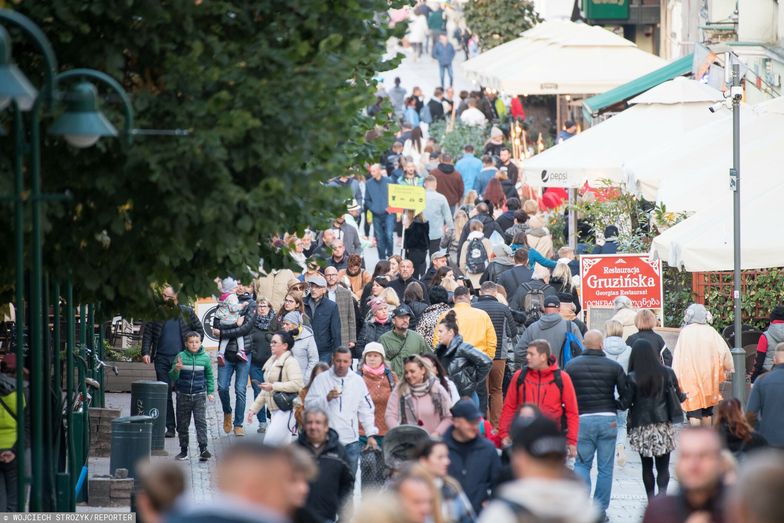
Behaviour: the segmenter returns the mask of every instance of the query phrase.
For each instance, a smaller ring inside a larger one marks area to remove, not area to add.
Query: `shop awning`
[[[663,67],[642,76],[608,91],[589,98],[583,101],[583,109],[585,118],[590,121],[604,109],[622,101],[627,100],[664,82],[691,72],[694,54],[690,54],[668,64]]]

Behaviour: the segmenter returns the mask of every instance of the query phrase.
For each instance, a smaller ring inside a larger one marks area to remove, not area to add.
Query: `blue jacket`
[[[451,43],[443,44],[439,41],[434,45],[432,55],[438,62],[439,64],[444,66],[451,65],[456,53],[454,48]]]
[[[388,177],[383,176],[377,181],[371,176],[366,181],[364,206],[375,214],[387,215],[388,203],[388,186],[390,182]]]
[[[414,127],[418,126],[420,122],[420,117],[418,113],[415,108],[411,107],[407,107],[404,111],[403,119]]]
[[[481,171],[483,166],[482,161],[477,158],[472,154],[465,153],[461,159],[455,164],[455,168],[462,176],[464,184],[464,198],[474,186],[475,182]]]
[[[450,427],[443,437],[443,441],[448,447],[450,462],[448,469],[448,474],[459,482],[476,512],[481,511],[483,502],[489,499],[490,493],[501,470],[500,459],[493,444],[484,437],[480,436],[470,442],[464,443],[457,442],[453,436],[454,427]]]
[[[473,185],[473,189],[477,191],[478,196],[482,196],[490,180],[494,178],[497,171],[495,168],[488,168],[480,171]]]
[[[341,345],[341,324],[337,305],[328,298],[325,294],[317,304],[310,295],[305,302],[306,312],[311,320],[311,326],[319,354],[331,354],[337,347]]]

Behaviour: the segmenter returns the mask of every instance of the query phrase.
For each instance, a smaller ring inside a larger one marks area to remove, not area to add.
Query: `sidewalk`
[[[208,402],[207,409],[208,434],[209,440],[208,448],[214,457],[207,462],[199,462],[197,453],[193,453],[188,461],[180,462],[190,482],[191,495],[195,502],[209,502],[215,493],[215,465],[223,450],[235,439],[235,435],[223,433],[222,424],[222,409],[216,392],[214,402]],[[647,502],[641,478],[641,466],[639,456],[629,451],[627,447],[627,462],[623,468],[616,465],[614,470],[612,499],[608,513],[611,523],[638,523],[641,519]],[[130,414],[130,393],[106,393],[106,407],[120,409],[123,416]],[[109,457],[104,458],[90,458],[89,469],[89,476],[109,474]],[[152,456],[152,461],[165,460],[172,460],[179,451],[178,438],[165,439],[166,456]],[[108,508],[79,505],[76,512],[127,512],[127,508]],[[245,426],[247,438],[262,439],[262,435],[257,433],[258,424],[255,419],[253,423]],[[678,486],[674,476],[673,464],[678,456],[674,455],[671,461],[671,473],[670,492]],[[195,426],[191,425],[190,430],[191,451],[196,447]],[[247,397],[252,401],[252,390],[248,386]],[[234,404],[234,392],[232,386],[231,395]],[[595,468],[592,474],[595,486]]]

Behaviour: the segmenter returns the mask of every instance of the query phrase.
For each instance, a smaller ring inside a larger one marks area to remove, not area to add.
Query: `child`
[[[247,302],[240,304],[236,292],[238,284],[233,278],[227,277],[221,281],[220,289],[221,293],[215,317],[221,328],[239,327],[243,324],[245,317],[241,314],[247,305]],[[244,349],[244,337],[240,336],[236,338],[237,348],[237,356],[243,361],[247,361],[247,356]],[[227,338],[221,338],[219,346],[219,351],[218,355],[219,363],[221,363],[225,356],[225,350],[231,340]]]
[[[181,461],[188,460],[189,428],[192,413],[194,420],[200,452],[200,461],[207,461],[211,456],[207,448],[206,400],[213,401],[214,381],[211,359],[201,345],[201,339],[198,333],[192,331],[185,334],[185,341],[186,349],[179,353],[169,373],[170,379],[174,382],[177,395],[176,415],[181,451],[175,459]]]

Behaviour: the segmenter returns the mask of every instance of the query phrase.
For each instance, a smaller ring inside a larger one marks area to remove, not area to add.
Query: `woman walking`
[[[309,376],[316,364],[319,360],[318,355],[317,345],[311,328],[306,326],[302,323],[303,319],[302,315],[296,311],[287,313],[283,320],[282,325],[283,330],[291,334],[294,339],[294,345],[291,349],[291,353],[299,364],[302,371],[303,376]]]
[[[440,322],[438,326],[439,344],[435,352],[449,376],[457,387],[460,397],[471,397],[478,406],[479,400],[477,393],[477,387],[484,382],[492,367],[492,359],[463,340],[459,333],[459,328],[457,324],[455,311],[451,309]]]
[[[269,343],[270,331],[270,325],[275,316],[272,306],[269,300],[263,297],[259,297],[257,301],[257,315],[253,323],[251,332],[252,346],[250,373],[251,384],[255,400],[261,392],[260,384],[264,381],[263,367],[271,356],[271,351]],[[261,433],[265,432],[267,423],[267,412],[264,407],[258,412],[257,417],[259,424],[258,432]]]
[[[441,495],[441,506],[444,523],[472,523],[477,519],[472,506],[459,483],[447,474],[450,463],[448,446],[442,441],[428,440],[417,451],[417,460],[434,478]]]
[[[657,333],[653,330],[657,325],[657,319],[655,314],[649,309],[641,309],[636,315],[634,322],[637,332],[626,338],[626,344],[632,346],[639,339],[645,339],[651,344],[659,359],[665,366],[672,367],[673,356],[664,339]]]
[[[371,310],[372,316],[365,323],[361,330],[354,348],[353,353],[359,358],[362,354],[367,344],[371,342],[377,342],[381,336],[392,329],[392,324],[391,317],[388,305],[380,298],[374,298],[371,303]]]
[[[440,316],[451,309],[448,303],[448,294],[445,288],[434,283],[429,292],[429,298],[431,305],[423,311],[417,323],[416,332],[423,336],[427,345],[432,347],[436,327]]]
[[[716,427],[724,442],[726,447],[736,458],[741,459],[749,452],[768,446],[767,440],[750,425],[743,412],[740,401],[736,398],[722,400],[716,407]]]
[[[679,402],[686,398],[681,390],[674,372],[660,363],[648,341],[639,339],[633,345],[629,365],[630,372],[628,376],[630,405],[627,425],[629,445],[632,449],[640,454],[642,465],[642,477],[648,499],[653,499],[657,484],[659,494],[665,495],[669,481],[669,466],[670,454],[675,448],[673,423],[682,422],[683,416]],[[656,479],[654,479],[654,464],[656,468]]]
[[[272,355],[263,368],[265,380],[260,387],[262,391],[249,410],[247,417],[248,424],[252,422],[254,416],[265,406],[271,413],[271,420],[266,432],[264,440],[266,445],[281,446],[290,443],[296,432],[296,422],[293,415],[293,399],[303,387],[303,376],[300,366],[290,352],[295,343],[290,333],[283,331],[279,331],[272,336],[270,347]]]
[[[375,424],[379,431],[375,438],[381,446],[383,437],[388,430],[385,419],[388,401],[393,390],[398,381],[397,377],[386,364],[384,347],[379,342],[370,342],[365,346],[357,373],[363,378],[370,394],[371,399],[375,407]]]
[[[450,410],[451,400],[448,392],[443,388],[434,375],[430,365],[421,357],[417,355],[407,356],[404,365],[404,379],[397,384],[390,395],[385,414],[386,425],[390,429],[398,426],[407,424],[420,426],[433,436],[440,436],[451,424],[452,416]]]

